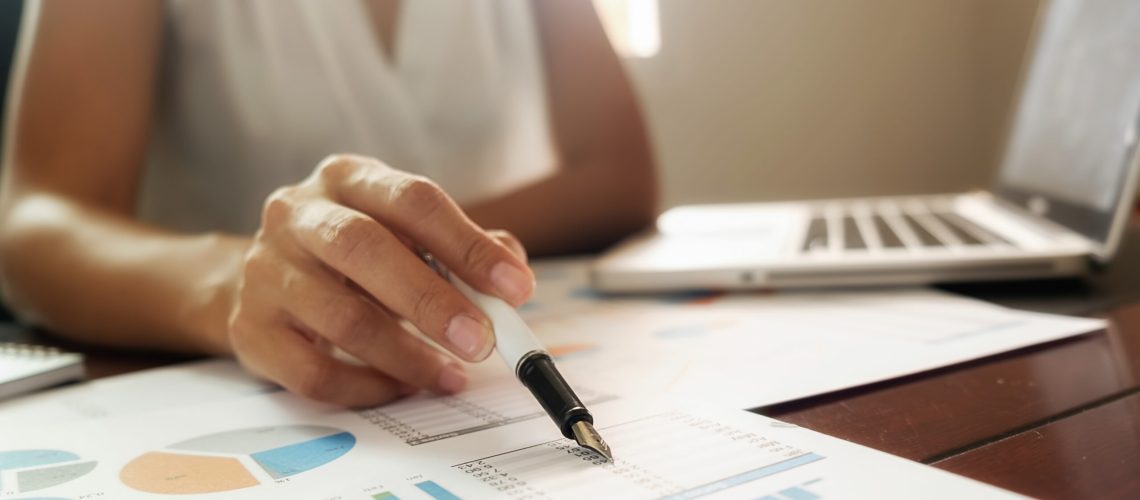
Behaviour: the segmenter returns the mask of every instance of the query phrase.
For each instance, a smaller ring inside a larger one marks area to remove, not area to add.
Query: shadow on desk
[[[14,318],[10,312],[2,302],[0,302],[0,323],[9,323],[14,322]]]

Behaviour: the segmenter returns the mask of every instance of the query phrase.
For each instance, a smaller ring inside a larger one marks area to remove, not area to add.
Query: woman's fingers
[[[466,386],[467,378],[462,367],[420,339],[409,333],[382,309],[323,270],[297,270],[289,277],[287,286],[281,287],[281,300],[287,310],[304,325],[349,354],[402,382],[438,393],[456,393]]]
[[[390,310],[410,321],[424,333],[463,359],[476,362],[484,359],[494,347],[494,339],[489,322],[480,310],[472,304],[454,287],[432,271],[389,230],[367,215],[324,199],[314,199],[297,205],[292,232],[300,246],[339,273],[350,279]]]
[[[508,231],[499,229],[487,230],[486,233],[500,243],[510,250],[524,263],[528,263],[528,256],[524,246],[513,234]]]
[[[534,276],[523,260],[509,248],[490,236],[470,220],[455,203],[434,183],[422,177],[395,170],[372,158],[349,156],[333,156],[322,164],[321,175],[332,188],[335,198],[408,236],[432,253],[468,284],[486,293],[492,293],[517,306],[526,301],[534,291]]]
[[[532,294],[535,279],[526,264],[526,253],[519,241],[504,231],[482,231],[437,186],[423,178],[396,171],[372,158],[335,155],[324,162],[306,183],[277,190],[265,203],[261,226],[244,261],[242,287],[231,318],[230,338],[245,366],[309,398],[351,406],[374,405],[422,388],[443,393],[459,392],[467,382],[462,366],[409,332],[395,318],[406,319],[433,340],[463,359],[477,361],[486,357],[494,347],[494,337],[487,317],[455,288],[422,262],[414,249],[425,248],[471,286],[519,305]],[[337,361],[328,351],[328,342],[367,364],[359,366]]]
[[[231,323],[231,339],[241,363],[251,371],[280,384],[290,391],[314,400],[351,407],[369,407],[391,401],[409,393],[407,386],[369,367],[351,365],[337,360],[320,350],[310,341],[288,327],[285,321],[255,322],[239,317]]]

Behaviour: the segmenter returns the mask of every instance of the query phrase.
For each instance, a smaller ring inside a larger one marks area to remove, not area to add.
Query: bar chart
[[[823,481],[822,478],[816,478],[800,484],[781,489],[781,490],[763,496],[758,500],[817,500],[824,497],[816,492],[817,486]]]
[[[399,500],[402,498],[423,498],[424,494],[434,500],[460,500],[461,497],[456,494],[439,482],[432,480],[421,479],[404,485],[400,485],[396,488],[403,491],[399,493],[393,489],[385,488],[379,488],[384,490],[368,494],[368,498],[372,500]]]

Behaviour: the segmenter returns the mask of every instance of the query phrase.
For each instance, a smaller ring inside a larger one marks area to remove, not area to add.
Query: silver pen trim
[[[543,354],[549,356],[549,355],[545,350],[539,349],[529,351],[522,356],[516,361],[516,365],[514,371],[516,378],[521,379],[521,371],[525,362],[531,358],[536,355]]]

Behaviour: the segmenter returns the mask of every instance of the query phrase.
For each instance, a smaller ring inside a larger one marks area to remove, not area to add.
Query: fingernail
[[[442,371],[439,377],[438,384],[442,391],[449,394],[458,393],[464,389],[468,380],[465,372],[462,367],[454,363],[449,363]]]
[[[518,305],[525,301],[529,296],[534,286],[533,280],[526,273],[515,266],[506,262],[502,262],[495,265],[491,271],[491,278],[492,282],[499,292],[501,296],[513,304]]]
[[[449,323],[445,334],[449,342],[468,358],[475,360],[481,359],[479,355],[487,348],[487,340],[490,335],[489,327],[469,316],[461,314],[452,318]]]

